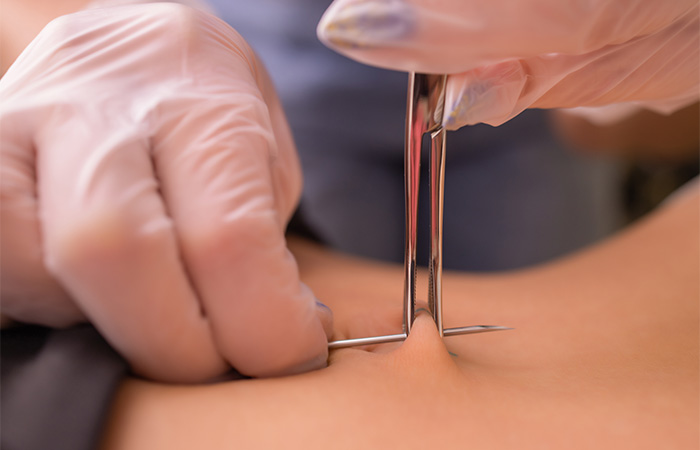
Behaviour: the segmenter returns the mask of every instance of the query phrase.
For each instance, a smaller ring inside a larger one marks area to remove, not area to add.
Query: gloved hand
[[[481,122],[499,125],[528,108],[598,106],[621,102],[634,102],[645,107],[668,113],[698,100],[699,66],[698,36],[700,29],[698,1],[694,0],[659,2],[655,0],[634,0],[622,2],[613,0],[570,1],[552,0],[508,0],[492,1],[470,0],[335,0],[319,23],[318,34],[322,41],[339,52],[363,63],[396,70],[449,74],[446,97],[445,125],[450,129]]]
[[[209,14],[176,4],[159,3],[92,9],[57,18],[40,33],[0,81],[0,100],[2,304],[3,314],[17,320],[53,326],[66,326],[88,318],[141,375],[165,381],[201,381],[220,374],[232,366],[247,375],[262,376],[293,373],[325,366],[332,319],[330,310],[318,304],[310,290],[300,283],[296,262],[287,249],[283,233],[300,195],[301,173],[290,131],[268,76],[245,41],[227,25]]]

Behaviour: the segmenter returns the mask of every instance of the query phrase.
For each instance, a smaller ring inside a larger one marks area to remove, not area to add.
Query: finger
[[[288,223],[296,208],[301,192],[301,169],[291,132],[283,109],[270,78],[265,68],[259,61],[256,55],[251,50],[249,54],[253,68],[253,74],[267,110],[274,139],[272,143],[276,149],[276,163],[271,166],[272,173],[274,196],[278,212],[284,223]],[[316,300],[316,312],[329,341],[333,334],[333,314],[331,309],[320,301]]]
[[[300,283],[296,262],[286,247],[284,236],[286,221],[298,197],[301,183],[297,161],[286,124],[280,128],[279,116],[272,115],[261,89],[259,73],[250,73],[257,67],[252,53],[237,34],[217,22],[208,24],[208,30],[217,33],[221,46],[205,45],[206,36],[191,43],[194,54],[220,62],[215,73],[205,64],[191,66],[193,79],[208,81],[188,87],[187,94],[173,98],[161,107],[163,111],[187,111],[187,116],[162,114],[155,140],[156,165],[168,206],[175,221],[185,261],[212,325],[217,344],[222,353],[237,370],[248,375],[261,376],[296,372],[324,366],[327,355],[327,339],[314,296]],[[231,57],[232,52],[245,54],[248,61]]]
[[[86,111],[76,107],[53,108],[52,120],[45,121],[43,132],[37,139],[40,172],[39,191],[47,257],[50,268],[109,342],[128,359],[137,374],[160,380],[181,382],[198,381],[223,373],[227,366],[218,354],[210,333],[209,324],[202,312],[181,262],[173,227],[161,201],[150,158],[148,137],[140,125],[124,123],[115,126],[115,118],[123,117],[123,105],[113,105],[114,110]]]
[[[697,35],[700,24],[697,13],[657,34],[638,39],[631,43],[608,47],[588,54],[575,56],[551,55],[519,60],[513,60],[449,76],[446,98],[445,125],[450,129],[481,122],[497,126],[528,108],[565,108],[581,106],[599,106],[622,102],[633,102],[667,114],[698,100],[698,74],[700,70],[700,52],[697,46]]]
[[[317,300],[316,299],[317,314],[324,330],[327,340],[330,340],[332,337],[334,332],[333,325],[333,312],[328,306]]]
[[[9,102],[3,101],[0,107],[0,187],[2,199],[0,206],[0,262],[2,310],[4,314],[18,321],[54,327],[65,327],[84,320],[84,316],[62,288],[46,270],[44,264],[36,195],[36,161],[32,139],[32,125],[36,119],[36,111],[30,113],[11,106]]]
[[[321,366],[325,360],[326,337],[318,317],[314,296],[300,284],[296,264],[284,241],[285,219],[278,210],[272,173],[269,134],[260,124],[269,121],[248,109],[232,104],[215,107],[210,103],[197,102],[189,107],[188,119],[196,123],[182,123],[157,140],[158,150],[156,162],[166,199],[177,228],[185,261],[212,325],[218,347],[232,365],[242,373],[255,376],[273,375],[302,366]],[[245,103],[255,102],[264,115],[264,106],[260,98],[238,98]]]
[[[660,8],[656,2],[645,0],[630,0],[621,5],[619,1],[599,0],[580,2],[563,2],[555,0],[510,0],[495,2],[470,1],[386,0],[336,0],[322,17],[318,29],[319,38],[333,49],[363,63],[396,70],[432,73],[456,73],[514,58],[528,58],[551,53],[582,54],[659,31],[696,6],[695,0],[676,1]]]

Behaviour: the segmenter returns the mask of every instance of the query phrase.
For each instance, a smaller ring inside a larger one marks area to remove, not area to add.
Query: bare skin
[[[243,381],[200,386],[161,385],[131,378],[122,385],[103,444],[104,449],[281,448],[487,448],[491,449],[590,448],[699,448],[698,375],[699,200],[697,192],[598,247],[550,265],[520,272],[478,277],[455,273],[445,275],[445,325],[497,324],[515,327],[513,331],[440,339],[430,318],[421,314],[406,343],[334,351],[327,369],[288,378]],[[304,281],[335,311],[337,339],[398,332],[400,328],[402,268],[350,258],[298,241],[294,246]],[[58,2],[0,0],[0,74],[4,71],[48,20],[85,6],[85,0]],[[560,123],[563,128],[569,125],[579,137],[600,137],[599,131]],[[628,135],[647,144],[651,139],[634,131],[628,134],[610,133],[610,139]],[[697,111],[688,110],[687,122],[697,129]],[[688,134],[691,143],[698,141],[696,132]],[[686,140],[678,147],[685,158]],[[606,148],[612,145],[606,140],[595,144]],[[672,142],[662,136],[663,146]]]
[[[618,236],[594,248],[555,263],[525,271],[478,277],[453,272],[444,275],[445,325],[498,324],[516,328],[512,331],[440,339],[430,317],[422,313],[406,343],[333,351],[328,369],[287,378],[241,381],[203,386],[162,385],[131,379],[122,386],[104,442],[104,449],[279,448],[487,448],[491,449],[590,448],[698,448],[699,425],[698,346],[700,259],[698,189],[687,195]],[[342,256],[302,242],[293,244],[303,278],[336,313],[336,338],[363,336],[400,331],[402,268]]]

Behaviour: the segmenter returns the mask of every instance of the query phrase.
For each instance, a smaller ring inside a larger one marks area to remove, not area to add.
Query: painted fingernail
[[[351,0],[347,1],[338,1],[332,5],[319,22],[318,32],[319,38],[332,45],[343,48],[366,48],[384,44],[391,41],[404,38],[413,32],[415,21],[411,9],[401,0]]]
[[[517,103],[525,91],[528,78],[521,63],[517,59],[505,62],[479,68],[460,75],[458,81],[448,80],[448,86],[446,96],[446,105],[443,123],[446,129],[453,130],[465,125],[471,125],[482,122],[497,126],[521,112],[517,108]]]
[[[470,118],[473,104],[475,99],[480,97],[486,91],[486,87],[482,84],[478,85],[469,85],[466,91],[462,92],[460,96],[453,102],[451,106],[446,108],[444,117],[443,124],[446,129],[453,130],[458,128],[466,124],[470,124]]]
[[[316,303],[317,307],[321,308],[319,312],[321,316],[321,321],[327,338],[329,341],[332,337],[334,332],[333,325],[333,312],[328,306],[316,299]]]

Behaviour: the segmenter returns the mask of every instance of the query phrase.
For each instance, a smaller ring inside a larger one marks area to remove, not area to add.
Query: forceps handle
[[[406,212],[406,237],[404,261],[404,332],[409,334],[415,315],[416,287],[416,254],[421,147],[423,134],[432,132],[431,152],[439,161],[431,172],[431,256],[429,306],[442,335],[441,292],[442,252],[442,195],[444,175],[444,158],[445,142],[442,124],[446,79],[446,75],[437,75],[410,73],[409,80],[407,105],[404,165]]]
[[[416,253],[419,185],[420,177],[420,162],[422,138],[425,131],[422,120],[416,116],[425,114],[426,107],[421,104],[423,96],[417,86],[425,84],[420,74],[410,73],[409,78],[405,132],[404,167],[405,215],[405,224],[404,285],[404,308],[403,329],[404,333],[409,334],[415,316],[416,276]]]
[[[442,243],[444,191],[446,137],[446,131],[442,127],[431,134],[430,196],[431,219],[430,230],[431,240],[430,245],[429,292],[429,310],[431,311],[439,333],[441,337],[444,335],[443,326],[442,301],[442,272],[443,264]]]

